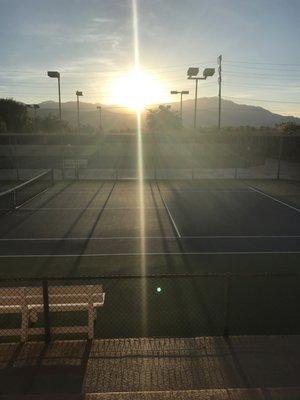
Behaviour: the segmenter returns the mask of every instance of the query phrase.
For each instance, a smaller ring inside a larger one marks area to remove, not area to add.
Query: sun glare
[[[116,104],[136,110],[143,110],[146,106],[164,101],[165,95],[165,88],[159,80],[139,69],[134,69],[134,70],[120,78],[112,84],[110,103]]]

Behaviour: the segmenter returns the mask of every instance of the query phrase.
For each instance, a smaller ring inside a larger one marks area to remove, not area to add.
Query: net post
[[[230,306],[230,293],[231,279],[230,274],[226,274],[225,279],[225,294],[224,298],[225,304],[224,326],[223,335],[224,337],[228,337],[229,335],[229,326]]]
[[[44,319],[45,339],[46,342],[50,342],[51,338],[50,327],[49,308],[49,298],[48,287],[48,283],[47,279],[43,279],[42,283],[43,293],[43,307]]]

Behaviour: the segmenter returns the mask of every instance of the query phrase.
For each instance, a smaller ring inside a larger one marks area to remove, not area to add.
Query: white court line
[[[297,208],[293,206],[272,196],[267,194],[259,189],[257,189],[247,184],[246,184],[252,191],[256,192],[277,202],[291,209],[292,209],[297,212],[300,212],[300,209]]]
[[[214,193],[219,192],[224,193],[222,192],[229,193],[246,193],[250,191],[247,189],[241,189],[239,190],[235,189],[229,190],[211,189],[198,189],[200,190],[179,189],[173,188],[175,189],[164,189],[164,188],[160,190],[163,192],[170,192],[183,193],[181,192],[188,193]]]
[[[181,238],[181,235],[179,230],[171,213],[168,206],[165,201],[160,190],[160,188],[157,182],[156,183],[158,192],[165,208],[167,212],[173,226],[175,230],[178,237],[179,238]]]
[[[300,251],[246,251],[225,251],[217,252],[219,251],[211,252],[204,251],[202,252],[166,252],[149,252],[141,253],[143,252],[119,253],[102,253],[80,254],[31,254],[9,255],[0,255],[0,259],[3,258],[41,258],[50,257],[54,258],[73,257],[96,257],[119,256],[139,256],[144,255],[148,256],[155,255],[218,255],[218,254],[222,255],[251,254],[300,254]]]
[[[34,208],[24,207],[24,210],[29,211],[42,211],[61,210],[59,211],[66,210],[101,210],[105,207],[105,210],[137,210],[141,208],[142,207],[106,207],[100,206],[98,207],[44,207],[38,208],[40,207]],[[159,209],[164,210],[164,207],[144,207],[144,209]]]
[[[59,238],[55,237],[29,238],[0,238],[0,242],[17,241],[69,241],[92,240],[104,241],[111,240],[128,240],[151,239],[157,239],[161,240],[166,239],[179,239],[175,236],[115,236],[113,237],[68,237],[64,238],[64,237]],[[225,235],[217,235],[215,236],[181,236],[180,239],[217,239],[248,239],[265,238],[270,239],[275,238],[279,239],[290,238],[300,238],[300,235]]]
[[[62,191],[55,191],[50,189],[50,193],[55,195],[63,197],[67,195],[93,195],[97,193],[98,191],[99,190],[87,191],[66,191],[68,190]],[[110,188],[104,188],[102,185],[102,189],[104,190],[98,192],[97,196],[101,196],[105,197],[106,194],[105,191],[108,192]]]

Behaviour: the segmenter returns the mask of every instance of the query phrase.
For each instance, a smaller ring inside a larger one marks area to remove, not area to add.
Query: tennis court
[[[2,257],[22,258],[22,262],[26,265],[26,257],[98,257],[139,256],[141,252],[140,246],[141,238],[145,241],[146,256],[182,256],[257,254],[283,254],[287,256],[299,253],[300,243],[300,209],[292,203],[281,200],[245,181],[224,180],[172,181],[145,181],[143,185],[144,195],[144,204],[140,205],[139,188],[138,182],[133,180],[118,181],[85,181],[57,183],[30,201],[22,194],[22,200],[26,202],[16,210],[3,216],[0,230],[1,240],[0,244]],[[113,269],[109,272],[119,272],[130,273],[135,272],[125,262],[123,271]],[[142,206],[145,219],[145,230],[141,232],[140,217]],[[106,272],[104,263],[98,267],[98,274]],[[38,184],[45,185],[47,181]]]
[[[268,192],[262,191],[262,186],[252,181],[229,180],[143,181],[144,201],[141,208],[139,183],[135,180],[108,180],[104,181],[76,181],[56,183],[15,210],[1,216],[0,262],[2,278],[22,278],[31,286],[30,278],[57,278],[68,284],[67,279],[84,277],[103,284],[108,294],[107,301],[95,328],[97,337],[188,336],[223,334],[228,323],[233,334],[271,334],[300,333],[299,310],[300,211],[297,207],[298,185],[292,182],[265,182]],[[277,198],[270,194],[274,185],[281,186],[285,194],[294,192],[294,200],[287,202],[283,197]],[[227,273],[231,274],[230,305],[230,317],[226,316]],[[146,298],[148,327],[142,325]],[[144,218],[144,230],[141,232],[141,218]]]

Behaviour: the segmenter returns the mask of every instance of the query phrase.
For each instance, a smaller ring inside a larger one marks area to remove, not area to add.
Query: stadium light
[[[53,78],[57,78],[58,80],[58,87],[59,105],[59,115],[60,121],[62,118],[61,101],[61,97],[60,80],[60,73],[57,71],[48,71],[47,73],[48,77]]]
[[[178,91],[172,90],[170,93],[173,95],[180,94],[180,116],[182,126],[183,124],[183,114],[182,110],[183,100],[183,95],[189,94],[189,91]]]
[[[213,76],[215,72],[215,69],[213,68],[205,68],[203,72],[203,75],[205,78]]]
[[[188,77],[192,77],[197,76],[199,72],[199,68],[195,67],[189,67],[187,73]]]
[[[191,79],[196,81],[195,95],[194,114],[194,129],[196,129],[197,119],[197,105],[198,85],[198,81],[201,80],[206,80],[208,76],[209,77],[213,76],[215,72],[215,68],[204,68],[202,76],[199,77],[197,76],[199,72],[199,68],[195,67],[189,67],[187,73],[188,79]]]

